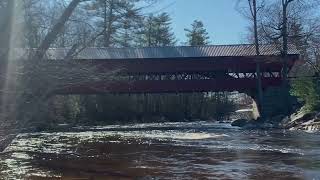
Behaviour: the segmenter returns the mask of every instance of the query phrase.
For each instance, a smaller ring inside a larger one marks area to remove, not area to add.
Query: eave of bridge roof
[[[131,48],[87,48],[82,51],[72,59],[101,60],[117,60],[140,59],[169,59],[200,58],[221,57],[243,57],[256,56],[255,45],[245,44],[243,45],[220,45],[198,46],[186,46],[164,47]],[[281,53],[281,47],[274,45],[260,45],[261,56],[279,56]],[[69,50],[68,48],[52,48],[47,51],[46,55],[48,59],[64,59],[66,56]],[[299,51],[292,45],[289,45],[288,55],[299,55]]]
[[[255,46],[251,44],[240,44],[238,45],[218,45],[196,46],[184,46],[162,47],[155,47],[133,48],[112,48],[90,47],[84,49],[72,58],[78,60],[141,60],[164,59],[184,59],[201,60],[214,58],[219,59],[227,57],[233,57],[237,58],[242,57],[256,57]],[[45,55],[47,59],[52,60],[61,60],[65,59],[67,55],[71,48],[51,48],[47,50]],[[277,56],[281,56],[281,47],[278,45],[260,45],[260,56],[264,57]],[[29,53],[35,52],[35,49],[15,48],[13,54],[15,59],[23,59],[27,57]],[[288,51],[288,55],[298,57],[300,53],[294,45],[289,45]],[[2,54],[3,49],[0,49],[0,54]]]

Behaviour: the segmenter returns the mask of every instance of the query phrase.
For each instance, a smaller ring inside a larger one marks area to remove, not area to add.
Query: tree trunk
[[[283,24],[282,31],[283,43],[282,47],[283,63],[283,81],[285,87],[287,84],[287,72],[288,74],[287,65],[287,61],[288,47],[288,38],[287,21],[287,12],[288,2],[285,2],[282,7],[283,7],[283,18],[282,22]]]
[[[258,102],[258,107],[260,114],[260,118],[262,119],[264,118],[263,99],[262,81],[261,76],[261,68],[259,60],[256,63],[257,84],[258,98],[259,104]],[[257,7],[256,0],[252,0],[252,13],[254,24],[254,33],[255,43],[256,55],[259,56],[260,56],[260,50],[259,41],[257,19]],[[250,0],[249,0],[249,2],[250,4]]]
[[[37,60],[41,60],[44,56],[46,52],[56,39],[58,35],[63,29],[65,24],[68,20],[74,11],[75,9],[82,0],[72,0],[62,15],[59,19],[57,23],[53,26],[52,30],[47,34],[45,38],[40,45],[40,47],[38,48],[34,58],[32,59]]]
[[[282,81],[283,105],[284,109],[283,110],[285,114],[289,113],[289,97],[288,90],[289,86],[287,76],[288,78],[288,67],[287,63],[288,49],[288,21],[287,12],[289,3],[293,1],[294,0],[284,0],[282,4],[282,17],[283,15],[282,24],[282,36],[283,40],[282,49],[282,57],[283,63],[282,76],[283,80]]]
[[[108,17],[108,22],[106,22],[107,18],[106,16],[105,17],[105,24],[106,26],[104,44],[105,47],[110,47],[111,38],[112,30],[112,26],[114,19],[114,13],[113,15],[114,7],[114,0],[111,0],[110,3],[110,7]],[[107,10],[105,6],[105,15],[108,15],[107,14],[106,10]]]

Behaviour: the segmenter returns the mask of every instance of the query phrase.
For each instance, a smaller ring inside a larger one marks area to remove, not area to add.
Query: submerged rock
[[[271,121],[264,121],[259,118],[256,120],[251,120],[241,119],[233,121],[231,125],[234,126],[241,127],[245,129],[263,129],[261,130],[269,129],[280,128],[279,123],[274,123]]]
[[[232,126],[243,127],[247,125],[249,121],[250,120],[244,119],[240,119],[233,121],[231,124]]]
[[[289,121],[289,118],[284,115],[277,115],[279,116],[275,116],[269,119],[271,120],[268,121],[278,123],[280,122],[283,122],[284,120]]]
[[[250,122],[243,127],[243,128],[248,129],[259,129],[264,130],[277,128],[277,126],[271,123],[266,122],[250,121],[248,121]]]

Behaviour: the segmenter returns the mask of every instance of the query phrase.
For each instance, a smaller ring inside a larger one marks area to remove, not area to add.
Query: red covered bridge
[[[264,89],[273,86],[280,86],[282,81],[283,59],[280,52],[281,48],[274,45],[261,45],[261,56],[255,56],[255,47],[252,45],[214,45],[216,46],[174,47],[129,48],[86,48],[73,59],[78,60],[89,61],[95,64],[98,64],[102,71],[109,71],[117,69],[122,69],[119,73],[120,79],[115,81],[102,81],[69,86],[56,92],[58,94],[88,94],[111,93],[168,93],[191,92],[235,91],[245,92],[250,91],[255,91],[257,87],[257,79],[256,66],[259,62],[261,66],[262,86]],[[47,53],[48,59],[63,59],[68,51],[67,49],[50,49]],[[290,70],[294,64],[299,58],[299,53],[293,46],[289,48],[289,54],[286,61]]]

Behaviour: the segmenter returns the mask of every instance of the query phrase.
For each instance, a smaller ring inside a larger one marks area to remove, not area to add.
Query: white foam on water
[[[51,133],[25,134],[19,135],[7,149],[9,151],[38,151],[46,153],[54,153],[71,152],[79,143],[84,142],[105,142],[114,143],[129,142],[128,139],[135,139],[141,141],[141,143],[153,143],[149,140],[170,141],[180,141],[185,145],[184,141],[202,140],[209,139],[221,139],[229,136],[225,134],[214,133],[196,132],[192,132],[170,131],[166,131],[154,130],[152,131],[134,131],[128,132],[106,131],[93,132],[91,131],[85,132]],[[108,137],[117,137],[120,139],[112,139],[108,140]]]
[[[200,132],[198,133],[192,132],[188,132],[168,131],[163,131],[153,130],[155,131],[141,132],[137,131],[131,132],[126,132],[120,133],[117,135],[124,137],[143,138],[153,139],[162,140],[195,140],[210,139],[228,137],[228,135],[223,134],[205,133]]]
[[[189,140],[199,140],[204,139],[219,138],[228,137],[228,136],[224,134],[202,133],[176,133],[172,134],[169,134],[167,137],[166,134],[161,134],[155,135],[159,137],[163,136],[164,138],[168,138],[168,139],[172,138],[172,139]]]

